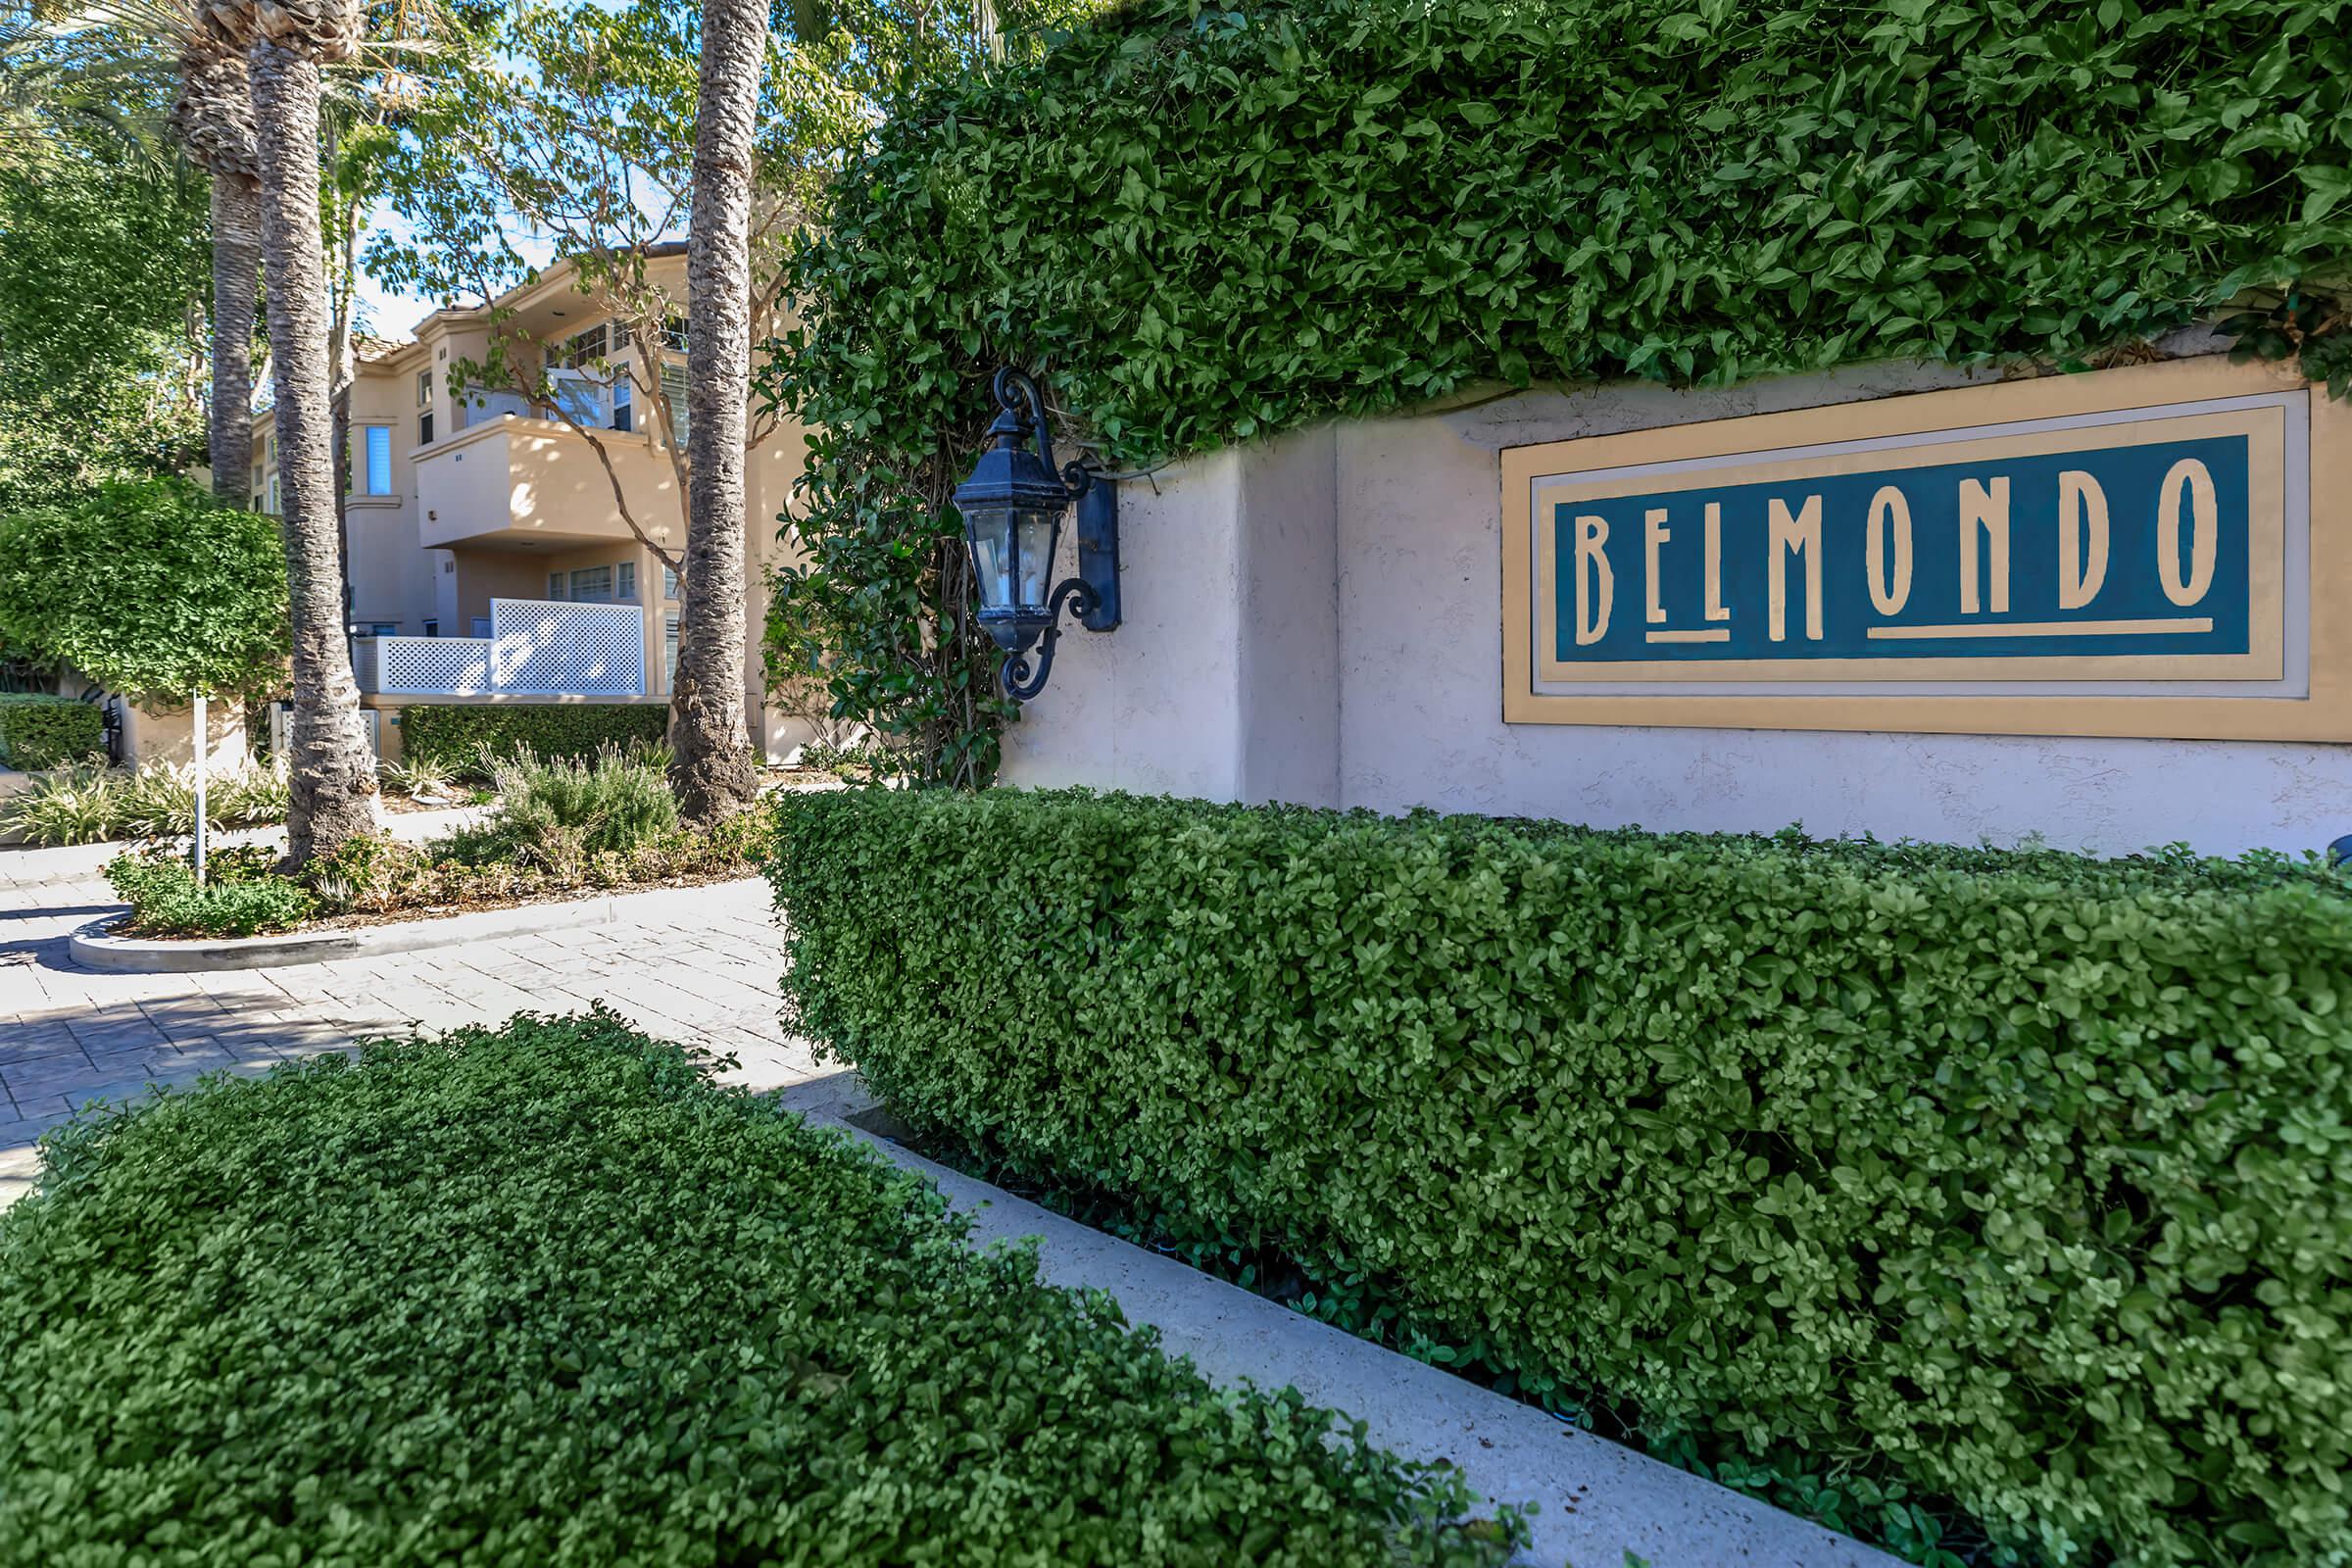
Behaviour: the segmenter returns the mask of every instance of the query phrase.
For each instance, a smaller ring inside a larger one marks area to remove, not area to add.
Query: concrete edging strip
[[[1131,1324],[1155,1326],[1168,1352],[1187,1356],[1214,1384],[1295,1388],[1311,1403],[1335,1408],[1365,1423],[1370,1442],[1407,1457],[1449,1464],[1490,1501],[1536,1505],[1533,1544],[1519,1559],[1532,1565],[1620,1568],[1630,1551],[1657,1568],[1905,1568],[1900,1559],[1563,1422],[1525,1405],[948,1169],[846,1120],[874,1105],[854,1077],[845,1072],[783,1091],[781,1104],[867,1143],[896,1164],[934,1181],[956,1209],[972,1217],[974,1245],[1037,1237],[1042,1277],[1055,1285],[1102,1290],[1116,1298]]]

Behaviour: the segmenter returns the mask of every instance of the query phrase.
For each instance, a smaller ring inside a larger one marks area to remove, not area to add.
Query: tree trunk
[[[213,175],[211,194],[213,295],[211,334],[211,397],[208,417],[208,444],[215,495],[240,509],[252,508],[251,349],[262,243],[258,182],[248,175],[223,171]]]
[[[320,72],[316,58],[260,38],[248,54],[258,125],[264,252],[270,279],[267,307],[284,536],[289,569],[293,703],[290,744],[289,863],[297,866],[377,827],[377,786],[361,715],[343,614],[327,359],[328,312],[322,264],[318,160]]]
[[[758,797],[759,782],[746,722],[747,512],[745,435],[750,374],[750,226],[756,100],[762,71],[769,9],[760,0],[712,0],[704,10],[688,257],[688,468],[691,476],[677,670],[672,689],[672,787],[684,821],[705,826],[737,813]]]

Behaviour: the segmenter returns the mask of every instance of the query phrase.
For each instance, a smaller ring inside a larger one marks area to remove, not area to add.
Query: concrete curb
[[[117,916],[109,915],[78,928],[70,939],[71,958],[84,967],[111,972],[174,973],[279,967],[461,945],[527,933],[561,931],[612,924],[636,917],[667,903],[708,895],[710,887],[735,885],[731,882],[613,893],[320,934],[300,933],[222,940],[166,940],[115,937],[102,928]]]
[[[1131,1324],[1155,1326],[1168,1353],[1187,1356],[1212,1384],[1295,1388],[1312,1404],[1336,1408],[1365,1423],[1370,1442],[1406,1457],[1449,1464],[1490,1502],[1535,1504],[1534,1539],[1521,1563],[1617,1568],[1631,1551],[1659,1568],[1904,1568],[1898,1558],[1549,1417],[1536,1409],[1365,1341],[923,1158],[847,1120],[875,1106],[859,1079],[845,1071],[785,1089],[780,1102],[817,1124],[836,1127],[936,1184],[956,1209],[972,1217],[974,1245],[1037,1237],[1042,1277],[1055,1285],[1102,1290],[1115,1297]]]

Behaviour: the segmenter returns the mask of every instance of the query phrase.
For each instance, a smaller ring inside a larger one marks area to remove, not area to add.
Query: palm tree
[[[210,16],[188,7],[158,8],[159,17],[178,20],[179,90],[172,108],[172,126],[191,159],[210,175],[213,303],[210,346],[211,391],[208,415],[208,441],[214,493],[237,507],[250,506],[252,337],[261,256],[260,184],[253,99],[244,59]]]
[[[757,798],[759,782],[746,722],[745,634],[747,512],[745,435],[749,390],[751,292],[749,240],[754,168],[755,113],[767,45],[768,8],[764,0],[711,0],[704,7],[688,243],[688,520],[677,671],[673,680],[671,782],[683,820],[706,825],[735,814]]]
[[[356,0],[211,0],[210,14],[227,38],[244,49],[256,120],[262,248],[270,281],[267,304],[278,467],[289,572],[293,696],[288,824],[290,864],[303,863],[377,827],[377,785],[360,710],[345,628],[328,363],[329,311],[323,267],[318,159],[322,64],[352,58],[359,45],[361,12]]]

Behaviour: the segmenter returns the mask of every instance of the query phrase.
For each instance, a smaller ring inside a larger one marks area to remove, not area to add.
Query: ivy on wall
[[[1376,415],[1479,384],[1645,378],[1703,385],[1876,359],[2084,361],[2094,352],[2234,309],[2251,350],[2298,356],[2308,373],[2352,388],[2342,298],[2352,271],[2352,0],[1880,0],[1876,3],[1605,0],[1301,0],[1228,13],[1181,0],[1143,0],[905,105],[848,164],[790,276],[805,315],[768,390],[819,429],[805,515],[788,525],[810,559],[781,585],[773,643],[784,666],[823,664],[837,707],[908,749],[921,775],[978,782],[994,768],[992,653],[962,622],[951,489],[986,416],[985,376],[1004,359],[1041,370],[1054,400],[1117,461],[1135,466],[1336,416]]]

